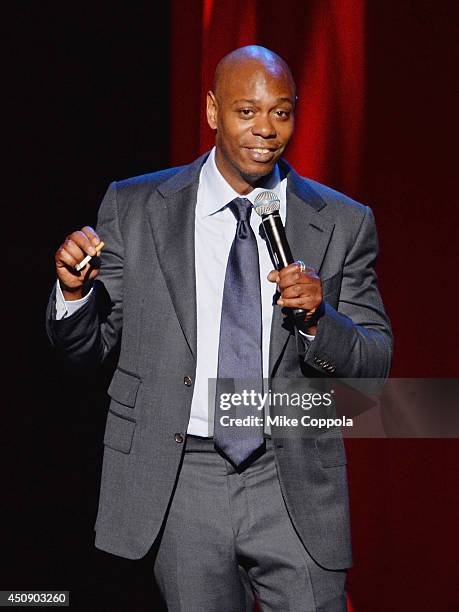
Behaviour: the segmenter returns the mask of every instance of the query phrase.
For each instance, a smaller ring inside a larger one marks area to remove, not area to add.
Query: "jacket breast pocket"
[[[108,389],[108,394],[111,398],[110,406],[108,411],[104,438],[104,445],[127,454],[130,453],[135,430],[137,424],[134,409],[136,402],[138,392],[141,382],[140,378],[130,373],[117,369],[114,374]]]

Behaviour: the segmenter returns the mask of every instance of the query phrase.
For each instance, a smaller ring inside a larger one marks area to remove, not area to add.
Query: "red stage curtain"
[[[297,83],[299,100],[296,133],[286,156],[302,174],[327,183],[337,183],[349,192],[355,192],[358,184],[361,153],[364,87],[364,0],[316,0],[307,2],[283,0],[282,6],[271,0],[261,2],[242,0],[224,2],[216,0],[177,1],[173,3],[172,22],[172,120],[171,161],[175,164],[185,163],[213,145],[213,132],[208,128],[205,116],[205,93],[212,85],[212,78],[217,61],[228,52],[239,46],[256,43],[265,45],[282,55],[292,68]],[[195,118],[199,115],[199,125]]]

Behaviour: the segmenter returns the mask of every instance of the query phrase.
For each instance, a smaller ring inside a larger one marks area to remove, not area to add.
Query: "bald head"
[[[226,87],[233,79],[244,78],[249,74],[258,71],[262,71],[268,73],[274,77],[286,79],[290,86],[294,95],[296,90],[295,83],[288,64],[278,55],[272,51],[264,47],[256,45],[251,45],[239,48],[229,53],[221,59],[216,68],[214,77],[213,90],[217,98],[221,98],[225,91]]]
[[[224,57],[218,64],[215,74],[214,89],[207,93],[207,118],[209,126],[215,131],[215,159],[217,167],[224,178],[239,194],[246,194],[272,173],[277,161],[281,156],[290,139],[294,128],[295,94],[295,85],[289,68],[283,59],[268,49],[258,46],[248,46],[237,49]]]

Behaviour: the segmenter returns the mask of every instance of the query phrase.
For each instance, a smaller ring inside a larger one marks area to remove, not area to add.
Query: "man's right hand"
[[[94,257],[96,254],[96,247],[101,240],[95,231],[90,226],[85,226],[80,230],[74,232],[67,236],[56,252],[55,257],[56,272],[58,277],[64,298],[69,301],[74,300],[81,299],[85,294],[90,281],[98,275],[100,268],[94,265],[95,262],[93,258],[82,270],[78,271],[74,268],[88,255]]]

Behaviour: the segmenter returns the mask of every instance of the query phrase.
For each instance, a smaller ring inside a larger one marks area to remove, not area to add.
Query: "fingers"
[[[95,231],[90,226],[86,226],[80,230],[74,232],[67,237],[56,253],[55,259],[57,267],[67,266],[74,269],[76,265],[83,260],[86,255],[95,256],[96,252],[95,246],[100,242],[100,239]]]
[[[306,266],[302,273],[298,264],[291,264],[279,271],[279,280],[278,282],[280,291],[282,292],[289,287],[296,284],[303,284],[312,283],[320,280],[315,271],[314,268]]]
[[[81,230],[74,232],[67,237],[67,239],[74,243],[80,248],[83,253],[83,256],[88,255],[92,256],[96,255],[96,250],[95,248],[100,241],[100,239],[96,232],[89,226],[84,226]]]
[[[279,298],[277,304],[282,307],[293,308],[300,308],[304,309],[308,311],[315,311],[320,304],[322,300],[315,294],[310,294],[308,295],[302,295],[296,298],[289,299]]]
[[[300,283],[290,286],[286,288],[282,291],[282,299],[293,299],[298,298],[302,296],[312,295],[316,293],[317,287],[316,283]]]
[[[278,285],[281,295],[277,303],[282,307],[295,308],[301,308],[313,312],[319,306],[322,301],[322,289],[320,279],[314,269],[307,266],[301,273],[299,264],[291,264],[279,271]]]
[[[56,253],[56,266],[61,267],[66,266],[70,268],[74,268],[77,264],[84,256],[84,252],[68,237],[60,247]]]
[[[280,290],[295,283],[306,283],[311,282],[311,279],[319,279],[314,269],[311,267],[306,266],[304,271],[300,273],[300,266],[297,264],[291,264],[279,271],[273,270],[268,274],[267,279],[271,282],[279,284]]]
[[[97,234],[94,229],[89,226],[86,226],[81,229],[81,231],[87,238],[91,244],[95,247],[99,244],[101,240],[99,236]]]
[[[273,270],[268,274],[267,278],[270,282],[277,283],[279,283],[280,277],[279,273],[277,270]]]

